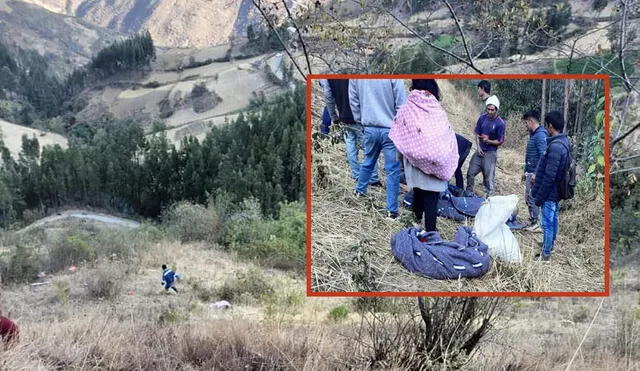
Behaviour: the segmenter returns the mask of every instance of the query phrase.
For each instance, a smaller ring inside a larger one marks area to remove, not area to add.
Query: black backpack
[[[572,153],[572,145],[567,146],[566,144],[562,143],[567,151],[567,165],[563,173],[562,177],[559,181],[557,185],[558,195],[560,200],[565,200],[572,199],[575,193],[576,179],[576,163],[574,160]]]

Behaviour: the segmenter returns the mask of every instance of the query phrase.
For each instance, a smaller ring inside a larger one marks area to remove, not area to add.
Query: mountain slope
[[[38,6],[11,0],[0,0],[0,41],[7,44],[35,50],[46,57],[54,70],[64,73],[68,73],[75,67],[86,63],[90,60],[91,56],[115,39],[124,36],[117,32],[109,31],[75,18],[51,12]]]

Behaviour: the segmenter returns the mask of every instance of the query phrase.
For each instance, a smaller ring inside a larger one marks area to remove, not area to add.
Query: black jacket
[[[557,188],[558,182],[562,177],[568,166],[568,148],[570,148],[570,143],[566,134],[562,133],[557,135],[547,138],[547,149],[541,157],[536,168],[534,184],[532,190],[532,195],[537,206],[542,206],[545,201],[559,202],[559,198]]]
[[[349,101],[349,79],[327,79],[334,100],[336,105],[340,122],[347,124],[355,124]]]

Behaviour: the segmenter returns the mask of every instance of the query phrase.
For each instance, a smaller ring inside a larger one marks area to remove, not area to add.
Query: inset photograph
[[[318,75],[307,78],[308,108],[307,196],[308,200],[308,296],[368,295],[419,295],[608,296],[608,75]]]

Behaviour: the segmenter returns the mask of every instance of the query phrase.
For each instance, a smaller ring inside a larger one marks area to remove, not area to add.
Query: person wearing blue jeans
[[[325,106],[323,113],[321,129],[321,133],[324,135],[328,135],[330,132],[331,118],[327,107]]]
[[[364,148],[363,141],[363,126],[355,121],[350,107],[349,94],[349,79],[327,79],[323,84],[326,109],[333,123],[341,123],[343,128],[343,135],[346,147],[346,158],[351,170],[351,175],[353,179],[357,180],[360,172],[360,162],[358,158],[360,147]],[[370,185],[379,186],[381,185],[378,178],[377,163],[369,182]]]
[[[538,163],[545,151],[547,146],[547,140],[548,134],[546,129],[539,124],[540,116],[538,111],[534,110],[530,110],[522,116],[522,120],[529,133],[529,137],[526,149],[524,171],[521,178],[525,185],[525,201],[528,207],[530,219],[530,225],[524,230],[531,232],[542,232],[539,222],[539,207],[535,205],[535,200],[531,193],[533,183],[532,179],[534,176]]]
[[[350,126],[344,125],[343,134],[346,146],[346,156],[351,169],[352,178],[357,181],[359,177],[361,165],[359,159],[358,161],[359,145],[360,145],[364,148],[363,138],[364,134],[363,127],[358,125]],[[378,165],[376,161],[371,177],[369,180],[369,185],[380,186],[381,184],[378,177]],[[367,156],[363,153],[363,160]]]
[[[544,201],[542,208],[542,224],[544,233],[542,253],[541,252],[542,260],[548,260],[554,248],[555,241],[557,236],[558,226],[559,203],[552,201]]]
[[[569,165],[569,156],[568,149],[570,145],[567,135],[563,133],[564,125],[563,115],[557,111],[551,111],[545,117],[545,127],[550,135],[547,139],[547,146],[537,165],[533,181],[532,196],[535,201],[535,205],[542,208],[542,227],[544,235],[541,252],[535,256],[537,260],[548,261],[553,250],[559,226],[558,214],[559,210],[559,203],[558,184]]]
[[[386,178],[386,197],[387,219],[395,220],[399,217],[398,206],[398,200],[400,177],[400,164],[395,146],[388,136],[394,118],[399,108],[406,100],[405,88],[402,80],[380,79],[351,79],[349,83],[349,96],[350,106],[355,121],[361,123],[364,128],[363,138],[364,150],[364,159],[360,169],[357,185],[354,193],[357,197],[366,195],[369,182],[380,154],[383,153]]]

